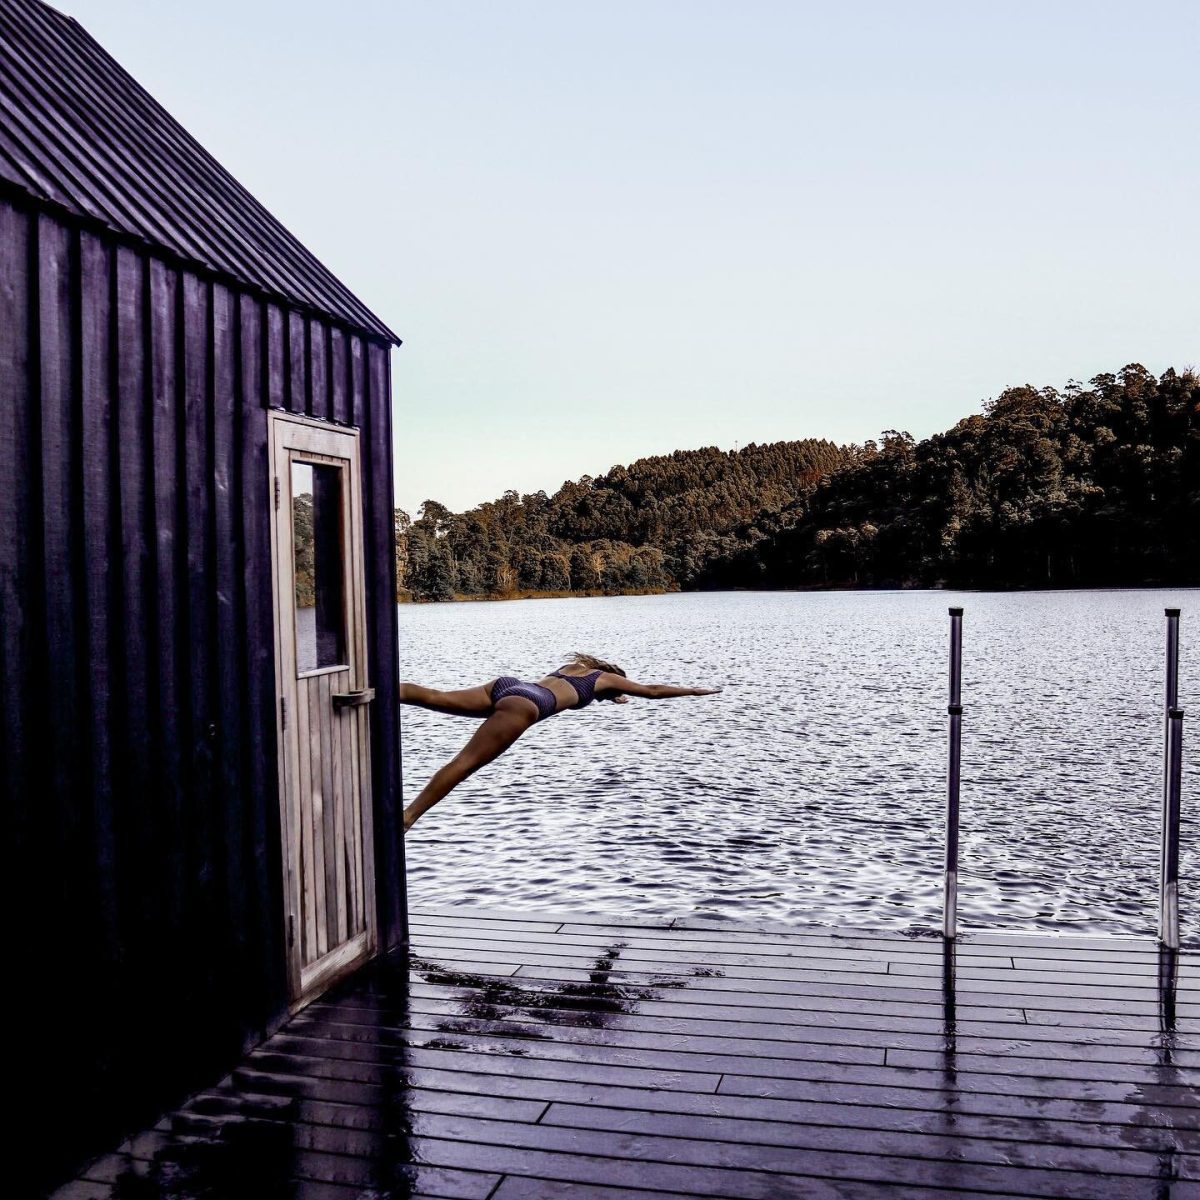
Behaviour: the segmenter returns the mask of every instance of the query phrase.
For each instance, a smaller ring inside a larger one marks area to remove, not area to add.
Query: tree
[[[410,517],[402,509],[396,508],[394,512],[394,525],[396,545],[396,593],[398,598],[408,594],[407,580],[409,568],[409,536],[412,524]]]
[[[571,548],[569,570],[572,589],[579,591],[594,591],[600,587],[600,578],[595,566],[589,549],[583,545],[577,545]]]
[[[571,583],[570,560],[566,554],[559,552],[551,552],[543,555],[541,562],[541,589],[549,591],[561,591],[570,590]]]

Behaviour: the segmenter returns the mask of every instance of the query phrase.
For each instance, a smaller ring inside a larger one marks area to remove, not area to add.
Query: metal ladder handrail
[[[1180,608],[1165,609],[1167,622],[1166,677],[1164,700],[1164,751],[1158,940],[1166,949],[1177,950],[1180,944],[1178,897],[1179,849],[1181,806],[1183,710],[1178,703],[1179,624]],[[957,900],[959,844],[962,706],[961,683],[963,607],[949,608],[951,622],[949,661],[949,732],[945,856],[943,902],[943,935],[948,941],[957,937]]]
[[[1167,625],[1166,650],[1166,673],[1164,693],[1164,764],[1160,875],[1159,941],[1170,949],[1178,949],[1180,942],[1178,898],[1179,846],[1182,772],[1182,730],[1184,713],[1178,701],[1179,629],[1180,609],[1165,609]]]

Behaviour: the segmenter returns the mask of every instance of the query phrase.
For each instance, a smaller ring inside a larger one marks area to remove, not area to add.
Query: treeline
[[[1194,371],[1167,371],[1158,379],[1137,364],[1064,389],[1012,387],[946,432],[917,443],[908,434],[889,430],[878,444],[869,443],[780,516],[777,529],[711,565],[700,585],[712,587],[868,586],[1054,587],[1200,584],[1200,379]]]
[[[749,446],[729,453],[713,447],[642,459],[602,475],[565,483],[554,495],[511,492],[458,515],[433,499],[425,502],[416,521],[397,510],[398,591],[419,600],[545,593],[623,594],[695,586],[714,563],[733,559],[758,514],[783,508],[847,458],[847,451],[827,441],[810,440]]]
[[[650,458],[563,486],[555,495],[511,493],[460,515],[428,500],[416,521],[397,511],[398,589],[415,600],[551,592],[615,593],[664,589],[923,586],[1054,587],[1200,583],[1200,385],[1196,372],[1169,370],[1157,379],[1138,364],[1063,389],[1012,387],[946,432],[920,442],[895,429],[862,446],[840,447],[825,441],[788,442],[724,452],[713,448]]]

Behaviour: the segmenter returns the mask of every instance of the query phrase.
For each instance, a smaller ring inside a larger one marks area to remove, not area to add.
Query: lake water
[[[665,917],[692,916],[899,928],[940,926],[945,791],[947,606],[964,605],[962,848],[959,909],[962,926],[1149,935],[1156,922],[1161,791],[1164,606],[1182,606],[1181,705],[1200,695],[1200,625],[1196,590],[1018,593],[885,592],[732,593],[400,606],[401,677],[444,688],[470,686],[506,673],[537,680],[576,649],[620,663],[633,679],[724,686],[721,696],[595,705],[543,722],[422,818],[408,838],[409,878],[413,905],[454,904]],[[405,800],[470,736],[475,722],[404,708]],[[1182,912],[1188,937],[1200,937],[1199,757],[1194,718],[1185,738]]]

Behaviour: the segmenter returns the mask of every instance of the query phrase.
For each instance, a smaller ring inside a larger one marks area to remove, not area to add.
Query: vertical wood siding
[[[0,784],[9,855],[11,971],[31,1006],[20,1022],[13,1096],[20,1101],[22,1134],[53,1130],[59,1154],[24,1155],[32,1181],[65,1173],[74,1158],[206,1083],[285,1013],[287,1003],[276,746],[266,407],[282,408],[362,428],[370,674],[378,699],[370,713],[381,939],[392,946],[404,933],[394,589],[389,358],[387,346],[252,296],[0,199]]]

